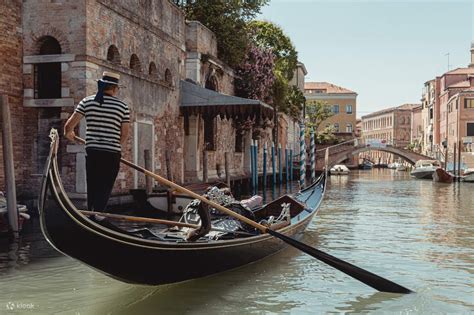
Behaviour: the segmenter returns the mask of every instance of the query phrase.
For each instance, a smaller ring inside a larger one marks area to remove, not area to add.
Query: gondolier
[[[64,134],[70,141],[75,141],[75,134],[74,129],[84,116],[86,120],[86,170],[87,192],[87,202],[89,211],[103,212],[106,206],[119,170],[122,146],[127,138],[130,126],[130,112],[127,104],[117,98],[119,91],[119,75],[111,72],[104,72],[102,77],[98,82],[98,92],[94,95],[84,98],[78,105],[73,113],[64,126]],[[103,218],[96,215],[97,220]]]

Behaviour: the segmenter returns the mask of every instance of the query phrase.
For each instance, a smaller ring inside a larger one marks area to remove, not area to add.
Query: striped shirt
[[[130,113],[127,104],[113,96],[104,95],[104,101],[102,105],[95,101],[94,102],[95,95],[92,95],[85,98],[79,103],[75,111],[85,116],[86,120],[86,148],[116,152],[121,152],[121,145],[120,141],[121,137],[121,127],[122,123],[130,122]]]

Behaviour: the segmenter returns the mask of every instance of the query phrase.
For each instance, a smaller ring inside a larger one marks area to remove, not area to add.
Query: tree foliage
[[[218,58],[228,64],[229,66],[234,67],[240,64],[244,58],[249,41],[247,23],[259,13],[261,8],[268,3],[268,0],[175,0],[175,3],[183,9],[187,20],[197,20],[214,32],[217,38]]]
[[[299,119],[303,105],[305,101],[305,98],[303,92],[296,86],[289,86],[288,91],[286,99],[286,113],[295,119]]]
[[[317,101],[313,102],[306,103],[306,117],[308,129],[313,128],[317,134],[317,132],[322,122],[334,115],[331,107],[326,102],[322,101]]]
[[[279,26],[267,21],[251,21],[248,25],[249,30],[252,41],[259,46],[271,50],[275,56],[275,69],[281,73],[285,79],[289,81],[293,78],[294,72],[297,66],[298,55],[296,50],[290,39]]]
[[[274,57],[271,51],[256,46],[251,43],[247,49],[245,59],[235,70],[236,75],[235,84],[236,94],[242,97],[254,99],[265,100],[269,99],[271,92],[271,88],[275,80],[275,76],[273,72],[274,64]]]

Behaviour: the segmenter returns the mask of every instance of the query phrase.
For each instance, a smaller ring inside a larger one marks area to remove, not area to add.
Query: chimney
[[[471,50],[470,48],[471,56],[471,64],[470,62],[469,67],[474,67],[474,42],[471,42]]]
[[[470,83],[470,86],[471,88],[474,87],[474,75],[468,75],[468,79]]]

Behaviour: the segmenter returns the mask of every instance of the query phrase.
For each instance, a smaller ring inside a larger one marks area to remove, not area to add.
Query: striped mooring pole
[[[255,140],[254,153],[254,160],[255,178],[255,195],[259,194],[258,193],[258,181],[259,177],[258,168],[258,140]]]
[[[251,175],[251,181],[252,191],[251,189],[252,195],[254,195],[255,189],[255,184],[254,180],[255,176],[254,175],[255,171],[254,166],[254,141],[255,140],[251,139],[250,152],[250,157]]]
[[[278,159],[279,177],[279,184],[281,185],[283,181],[282,168],[282,148],[280,142],[278,145]]]
[[[263,176],[262,183],[263,199],[264,205],[266,202],[266,194],[267,176],[267,143],[265,142],[263,150]]]
[[[275,145],[273,141],[272,143],[271,151],[272,167],[272,190],[275,191],[276,185],[276,167],[275,150]]]
[[[293,175],[293,150],[294,149],[290,148],[289,156],[290,170],[290,181],[293,181],[294,180]],[[290,188],[291,190],[291,186],[290,184]]]
[[[316,168],[315,161],[315,133],[313,128],[311,128],[310,135],[310,153],[311,173],[311,183],[313,183],[314,182],[316,178],[315,169]]]
[[[289,156],[288,143],[285,148],[285,170],[286,188],[288,192],[289,184]]]
[[[305,160],[305,138],[304,134],[305,132],[305,128],[304,123],[300,124],[300,188],[304,188],[305,184],[305,173],[306,169]]]

